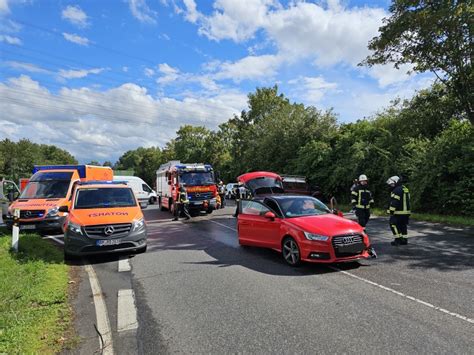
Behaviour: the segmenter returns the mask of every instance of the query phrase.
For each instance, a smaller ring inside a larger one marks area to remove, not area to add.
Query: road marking
[[[208,221],[219,225],[234,231],[236,232],[238,231],[234,228],[228,226],[224,224],[214,221],[209,219]]]
[[[364,278],[358,276],[349,272],[345,271],[333,266],[327,265],[334,270],[342,273],[346,275],[374,286],[397,295],[406,299],[413,301],[430,308],[443,313],[465,321],[469,323],[474,324],[474,319],[472,319],[454,312],[452,312],[441,307],[436,306],[432,304],[422,300],[395,290]],[[233,228],[217,222],[210,220],[212,222],[237,232],[237,230]]]
[[[64,245],[64,241],[57,238],[63,238],[63,236],[46,236],[42,238],[45,239],[51,239],[58,243],[62,245]]]
[[[469,323],[474,324],[474,319],[472,319],[454,312],[452,312],[441,307],[436,306],[432,304],[412,296],[407,295],[403,293],[369,280],[356,275],[332,266],[328,266],[336,271],[340,272],[346,275],[384,290],[390,292],[399,296],[418,303],[425,306],[435,310],[465,321]]]
[[[96,273],[91,265],[85,265],[85,270],[87,271],[92,291],[93,298],[95,307],[97,324],[97,328],[101,335],[103,340],[104,344],[101,343],[100,336],[99,339],[100,345],[102,349],[102,354],[113,355],[114,353],[111,329],[107,311],[105,302],[99,282]]]
[[[131,267],[128,256],[126,257],[120,257],[118,264],[118,271],[121,272],[126,272],[131,270]]]
[[[119,332],[129,330],[138,329],[137,310],[135,304],[134,294],[132,289],[122,289],[118,291],[117,317],[117,329]]]

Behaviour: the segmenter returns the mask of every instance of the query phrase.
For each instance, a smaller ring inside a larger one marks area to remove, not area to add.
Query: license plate
[[[195,205],[201,205],[204,203],[201,201],[197,201],[192,203]]]
[[[338,248],[338,251],[342,253],[361,253],[364,248],[360,243],[356,243],[358,244],[346,245],[342,246]]]
[[[34,225],[20,225],[20,230],[35,230],[36,228],[36,226]]]
[[[108,240],[97,240],[96,243],[97,246],[105,246],[116,245],[120,244],[120,240],[118,239],[110,239]]]

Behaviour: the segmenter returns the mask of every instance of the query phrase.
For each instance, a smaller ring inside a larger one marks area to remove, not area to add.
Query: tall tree
[[[384,25],[379,29],[380,35],[369,42],[369,49],[375,51],[360,64],[371,66],[378,64],[394,63],[396,68],[403,64],[413,64],[413,70],[421,72],[431,71],[457,96],[469,120],[474,124],[474,72],[473,68],[474,50],[474,4],[472,0],[394,0],[390,8],[391,17],[384,19]]]

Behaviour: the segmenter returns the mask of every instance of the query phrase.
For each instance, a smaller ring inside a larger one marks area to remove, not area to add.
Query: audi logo
[[[113,226],[107,226],[106,228],[105,226],[104,232],[107,236],[108,234],[108,236],[113,234],[114,232],[115,231]]]
[[[346,237],[342,237],[344,238],[342,240],[344,244],[349,244],[354,243],[354,238],[350,236]]]

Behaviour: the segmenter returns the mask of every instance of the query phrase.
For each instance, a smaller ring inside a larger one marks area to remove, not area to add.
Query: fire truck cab
[[[171,161],[160,166],[156,173],[156,182],[158,202],[162,210],[169,210],[172,214],[174,211],[174,202],[178,197],[180,185],[184,185],[188,194],[189,204],[189,210],[192,212],[203,211],[210,214],[216,207],[217,188],[213,169],[211,165],[198,163],[189,164],[178,161]]]

